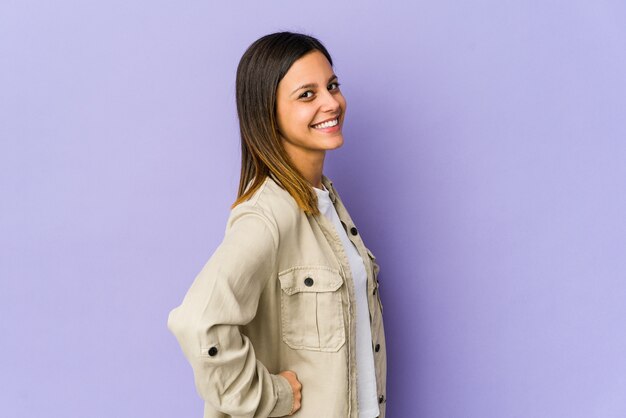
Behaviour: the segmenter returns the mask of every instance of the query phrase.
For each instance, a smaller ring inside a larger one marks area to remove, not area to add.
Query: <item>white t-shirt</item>
[[[347,254],[354,282],[356,302],[356,347],[358,400],[359,418],[374,418],[379,416],[379,412],[373,354],[367,295],[367,275],[363,261],[354,245],[349,239],[329,196],[329,191],[322,185],[323,189],[314,188],[318,198],[318,206],[321,213],[332,222],[343,244],[344,249]]]

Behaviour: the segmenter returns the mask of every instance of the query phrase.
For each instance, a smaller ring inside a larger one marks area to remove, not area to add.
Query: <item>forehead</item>
[[[283,84],[290,85],[295,84],[321,82],[326,83],[327,79],[332,75],[333,70],[327,58],[319,51],[316,50],[308,53],[294,62],[279,84]]]

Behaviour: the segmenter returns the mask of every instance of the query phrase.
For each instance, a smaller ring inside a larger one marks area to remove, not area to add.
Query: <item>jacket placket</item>
[[[341,273],[345,282],[348,295],[348,337],[348,366],[349,374],[348,395],[350,400],[348,404],[348,418],[358,418],[357,396],[356,385],[356,358],[355,351],[356,347],[355,343],[356,339],[356,313],[354,309],[355,293],[354,284],[348,259],[339,236],[332,223],[324,216],[324,215],[320,214],[313,217],[321,229],[333,251],[339,265]]]
[[[324,184],[329,191],[329,195],[349,239],[355,246],[358,252],[365,264],[367,273],[368,305],[371,335],[373,339],[378,340],[385,337],[379,334],[383,331],[377,327],[381,326],[382,318],[376,316],[376,321],[374,321],[375,316],[379,314],[376,311],[378,295],[374,295],[374,288],[378,285],[375,283],[373,262],[370,258],[367,250],[359,234],[353,234],[347,230],[355,227],[353,222],[347,210],[337,195],[332,183],[329,179],[324,178]],[[350,282],[350,302],[355,300],[354,284],[348,260],[340,240],[335,231],[334,235],[336,240],[341,248],[335,254],[341,253],[343,260],[341,264],[343,269],[349,270]],[[384,385],[383,379],[379,375],[378,370],[376,376],[379,395],[383,395],[381,389]],[[354,340],[356,333],[356,327],[353,326],[350,332],[352,343],[350,347],[352,353],[355,348]],[[381,405],[381,412],[380,417],[385,417],[384,406]],[[334,226],[328,221],[325,223],[330,226],[334,233]],[[351,367],[356,369],[356,361],[351,362]],[[377,368],[379,362],[375,361]],[[355,402],[355,412],[357,410]]]

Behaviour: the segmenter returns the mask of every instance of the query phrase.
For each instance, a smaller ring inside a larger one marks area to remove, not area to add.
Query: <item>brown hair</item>
[[[260,187],[267,176],[272,175],[285,190],[289,192],[301,209],[310,214],[319,214],[317,203],[317,196],[308,180],[295,167],[280,141],[276,113],[276,94],[278,85],[294,62],[306,54],[315,50],[324,54],[332,66],[332,60],[329,53],[320,41],[310,36],[298,33],[286,32],[279,32],[263,36],[250,45],[243,55],[238,65],[236,79],[236,100],[241,139],[242,162],[238,196],[231,209],[246,200]],[[252,181],[251,187],[247,185]]]

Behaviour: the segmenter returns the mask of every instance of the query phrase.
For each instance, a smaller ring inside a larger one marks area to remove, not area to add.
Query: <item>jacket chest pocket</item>
[[[346,341],[344,325],[341,289],[343,281],[339,271],[323,266],[299,266],[284,271],[279,274],[279,278],[281,289],[281,307],[282,337],[284,342],[293,349],[337,352]]]

